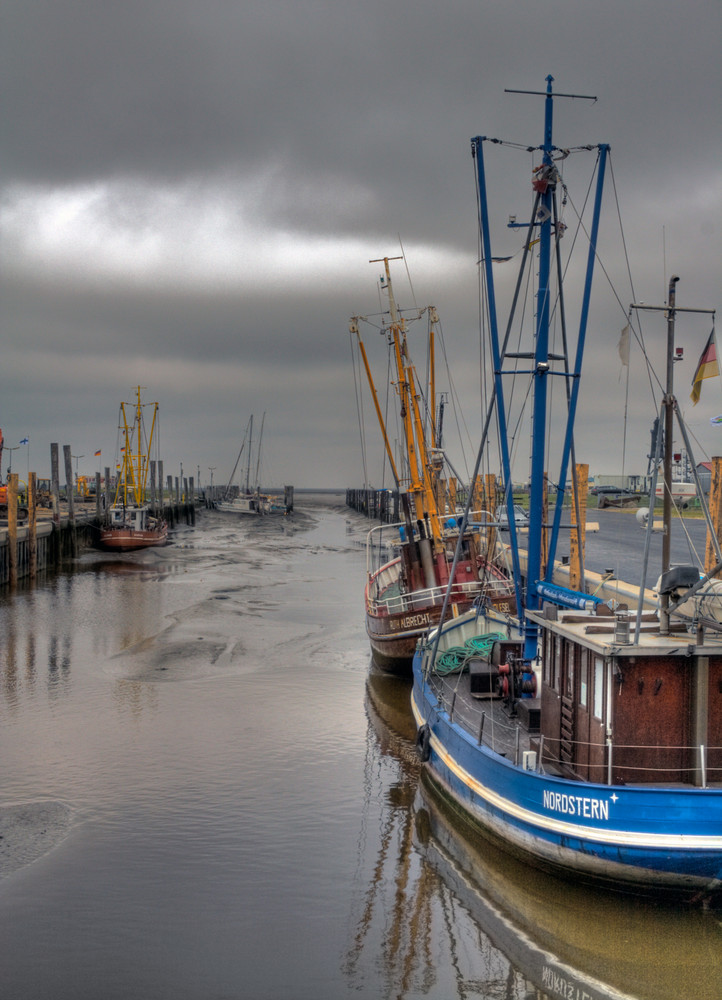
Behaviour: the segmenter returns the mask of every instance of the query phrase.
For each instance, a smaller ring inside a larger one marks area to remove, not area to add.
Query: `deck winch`
[[[506,708],[512,712],[517,701],[524,698],[530,699],[536,697],[537,689],[536,675],[530,661],[524,659],[510,650],[505,662],[497,665],[497,695],[504,701]]]

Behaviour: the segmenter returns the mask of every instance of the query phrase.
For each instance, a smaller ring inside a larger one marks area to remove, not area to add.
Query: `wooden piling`
[[[55,524],[59,523],[60,517],[59,492],[59,447],[57,443],[51,443],[51,480],[53,521]]]
[[[195,524],[195,484],[194,477],[188,477],[188,491],[185,502],[186,514],[186,523],[193,525]]]
[[[481,509],[487,511],[493,521],[497,505],[496,496],[497,488],[496,475],[493,473],[486,473],[481,508]],[[491,525],[488,525],[486,531],[486,557],[487,561],[492,562],[496,553],[497,537],[497,529]]]
[[[76,547],[75,526],[76,522],[74,500],[74,483],[73,479],[71,445],[64,445],[63,450],[66,481],[66,501],[68,508],[68,518],[71,528],[69,541],[71,556],[76,555]]]
[[[585,589],[583,570],[583,558],[585,547],[586,525],[586,509],[589,465],[577,463],[575,467],[576,474],[572,478],[571,528],[570,539],[570,588],[584,593]],[[579,509],[579,522],[577,527],[577,505]]]
[[[18,489],[18,473],[11,473],[8,478],[7,492],[8,498],[8,548],[9,584],[13,588],[17,585],[17,555],[18,503],[17,499]]]
[[[66,484],[66,500],[68,507],[68,515],[71,522],[75,522],[74,493],[74,486],[72,466],[71,445],[64,445],[63,450]]]
[[[28,479],[28,574],[31,581],[35,581],[37,574],[37,508],[36,504],[37,482],[37,477],[35,472],[30,472]]]
[[[712,525],[718,538],[722,537],[722,457],[712,457],[711,482],[709,500],[709,509]],[[717,563],[716,551],[713,545],[710,533],[708,528],[705,552],[705,571],[709,572]],[[722,573],[717,573],[715,578],[722,578]]]

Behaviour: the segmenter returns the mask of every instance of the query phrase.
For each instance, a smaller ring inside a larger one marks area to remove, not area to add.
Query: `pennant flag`
[[[722,415],[721,415],[711,418],[710,418],[710,422],[713,426],[714,425],[722,424]]]
[[[101,456],[101,450],[99,450],[94,453],[95,458]]]
[[[28,437],[24,437],[19,443],[20,445],[27,444],[29,443],[29,439]]]
[[[618,345],[618,351],[622,365],[628,367],[629,365],[629,356],[630,348],[629,337],[630,329],[628,324],[622,329]]]
[[[713,328],[706,345],[700,357],[692,383],[692,391],[690,396],[695,406],[700,398],[702,381],[707,378],[720,375],[716,352],[715,332]]]

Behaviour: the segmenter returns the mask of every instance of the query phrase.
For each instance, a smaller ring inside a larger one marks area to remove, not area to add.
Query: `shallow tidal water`
[[[719,914],[625,900],[559,882],[508,858],[469,831],[420,777],[406,683],[372,671],[363,619],[366,521],[332,499],[298,496],[294,518],[250,523],[214,512],[200,512],[196,527],[177,529],[169,546],[125,557],[86,552],[64,573],[0,598],[0,996],[21,1000],[117,1000],[139,997],[180,1000],[386,998],[647,998],[720,1000],[722,933]]]

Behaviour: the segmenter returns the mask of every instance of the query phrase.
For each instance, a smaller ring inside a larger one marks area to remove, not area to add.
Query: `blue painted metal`
[[[547,579],[553,571],[557,543],[559,534],[568,467],[573,440],[573,432],[581,380],[582,363],[586,338],[592,282],[596,257],[603,188],[609,145],[601,145],[597,176],[597,181],[588,255],[580,324],[567,422],[558,482],[558,490],[551,535],[549,556],[547,564]]]
[[[603,599],[597,596],[571,590],[546,581],[538,582],[537,589],[539,596],[562,606],[572,608],[585,608],[592,604],[603,604]]]
[[[542,220],[540,230],[540,245],[535,344],[535,366],[532,426],[532,445],[530,499],[530,516],[525,607],[536,609],[540,606],[535,587],[541,575],[542,516],[544,507],[547,406],[547,381],[549,366],[550,261],[551,257],[552,190],[548,187],[542,194],[541,201]],[[553,169],[552,153],[553,109],[552,85],[553,79],[550,74],[547,78],[543,151],[543,168]],[[536,656],[537,628],[529,621],[525,641],[525,658],[531,659]]]
[[[521,590],[521,577],[516,526],[513,515],[513,493],[511,489],[512,477],[508,440],[505,403],[501,367],[501,356],[497,316],[488,211],[483,151],[484,136],[472,139],[472,152],[477,162],[477,178],[480,208],[480,223],[485,271],[487,283],[487,297],[489,313],[490,338],[494,368],[494,379],[497,416],[502,457],[502,469],[506,491],[506,499],[510,536],[510,543],[517,609],[523,608],[523,596]]]
[[[566,873],[577,873],[621,887],[673,890],[684,894],[722,897],[722,787],[599,784],[527,769],[521,763],[500,755],[453,721],[425,672],[429,670],[443,632],[445,646],[464,636],[464,622],[455,621],[432,633],[431,647],[419,645],[413,660],[412,707],[417,724],[430,728],[430,753],[426,768],[470,817],[510,847]],[[540,580],[543,499],[547,424],[547,380],[549,372],[550,262],[552,243],[552,197],[550,189],[541,191],[539,286],[535,330],[533,436],[530,512],[526,593],[519,608],[538,608],[543,597],[568,607],[586,607],[594,598]],[[558,517],[572,446],[572,430],[576,413],[601,210],[601,202],[608,146],[601,146],[580,324],[559,479],[560,486],[548,562],[551,571],[559,529]],[[477,160],[481,233],[487,286],[495,390],[505,483],[511,484],[511,465],[507,437],[507,417],[502,379],[502,351],[498,332],[481,136],[471,141]],[[524,617],[520,624],[506,623],[517,640],[523,632],[525,671],[537,655],[537,625]],[[548,76],[545,96],[545,120],[542,167],[552,170],[553,78]],[[520,573],[511,494],[508,503],[515,576]]]
[[[414,657],[412,707],[417,724],[431,726],[429,768],[470,817],[511,847],[564,872],[575,872],[613,885],[647,890],[656,888],[685,893],[719,893],[722,889],[722,789],[664,788],[653,786],[610,786],[561,778],[523,768],[474,740],[462,727],[453,722],[423,678],[423,649]]]

